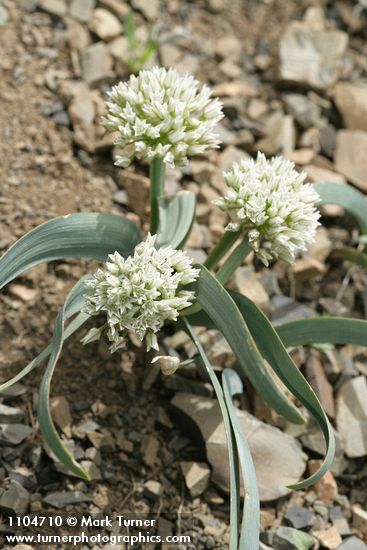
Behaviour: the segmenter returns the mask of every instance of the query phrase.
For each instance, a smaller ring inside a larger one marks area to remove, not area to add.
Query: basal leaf
[[[304,422],[303,416],[280,389],[266,368],[240,311],[229,294],[212,274],[203,266],[196,287],[196,300],[210,318],[216,328],[223,334],[235,355],[242,371],[249,378],[259,395],[276,411],[290,421],[299,424]]]
[[[117,251],[125,257],[132,253],[135,247],[141,240],[141,233],[135,224],[126,218],[110,214],[90,213],[77,213],[56,218],[46,222],[32,230],[16,242],[0,259],[0,289],[28,269],[43,262],[68,258],[85,258],[105,261],[110,253]]]
[[[365,195],[350,185],[346,184],[327,182],[322,182],[314,184],[315,191],[317,191],[321,198],[320,204],[336,204],[346,209],[357,221],[363,233],[367,233],[367,201]]]
[[[195,217],[196,199],[194,192],[189,191],[183,191],[178,193],[174,196],[169,198],[165,197],[160,199],[159,204],[159,225],[157,235],[156,246],[161,247],[169,245],[176,249],[182,247],[190,232]]]

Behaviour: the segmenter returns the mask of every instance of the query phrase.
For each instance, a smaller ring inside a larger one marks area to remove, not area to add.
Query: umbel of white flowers
[[[127,82],[121,82],[109,92],[109,101],[106,102],[108,113],[103,122],[106,129],[111,132],[119,132],[114,144],[121,149],[121,154],[117,156],[116,165],[127,167],[135,157],[150,161],[154,158],[161,158],[163,162],[173,166],[181,166],[186,164],[189,156],[201,154],[208,149],[217,147],[219,142],[213,130],[218,121],[223,117],[222,106],[218,99],[211,99],[211,91],[205,84],[199,88],[199,82],[189,75],[180,76],[176,70],[155,67],[150,70],[142,70],[138,76],[131,75]]]
[[[245,160],[234,164],[231,170],[224,173],[224,179],[229,189],[227,194],[213,202],[222,210],[228,212],[232,221],[227,225],[226,230],[231,231],[244,230],[250,245],[263,263],[267,266],[270,259],[275,258],[292,263],[298,250],[304,250],[314,241],[319,215],[315,205],[319,200],[319,196],[310,184],[305,184],[306,173],[297,173],[293,163],[281,157],[274,157],[268,161],[263,153],[258,153],[257,159]]]
[[[149,234],[146,240],[137,245],[133,255],[125,259],[117,252],[109,256],[105,270],[98,270],[86,284],[91,290],[91,294],[88,295],[84,312],[90,315],[106,313],[107,317],[104,327],[92,329],[82,341],[86,343],[99,338],[105,328],[111,344],[109,351],[113,352],[125,345],[128,331],[134,331],[141,341],[145,340],[148,352],[151,348],[159,349],[156,334],[167,320],[176,321],[180,311],[191,305],[194,298],[194,292],[181,287],[195,281],[199,274],[199,270],[192,267],[192,261],[185,252],[168,247],[163,247],[157,250],[154,246],[156,237]]]

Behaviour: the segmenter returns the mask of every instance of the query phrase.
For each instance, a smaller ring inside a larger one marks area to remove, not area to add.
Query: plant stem
[[[154,158],[150,166],[150,179],[151,183],[150,188],[150,199],[151,213],[150,230],[151,234],[156,234],[159,224],[159,200],[164,194],[164,181],[165,167],[162,158]]]
[[[228,250],[235,242],[239,238],[240,232],[225,231],[220,239],[208,257],[204,264],[207,269],[213,269]]]
[[[219,270],[216,275],[216,278],[220,281],[222,285],[225,285],[232,276],[236,269],[241,265],[252,249],[249,244],[247,238],[244,238],[233,251],[228,258],[224,264]]]

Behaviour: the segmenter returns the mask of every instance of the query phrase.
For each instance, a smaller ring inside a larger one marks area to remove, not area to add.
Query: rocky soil
[[[105,211],[124,214],[146,229],[147,166],[137,165],[126,171],[113,167],[113,144],[100,125],[106,90],[136,67],[151,36],[158,43],[144,67],[160,64],[188,72],[211,85],[224,104],[225,118],[218,130],[224,145],[204,159],[194,159],[185,171],[169,170],[167,185],[172,194],[182,187],[196,191],[198,199],[197,220],[187,247],[194,258],[201,262],[222,232],[226,219],[210,202],[223,192],[222,171],[238,160],[262,151],[268,155],[282,154],[307,173],[309,181],[346,182],[367,193],[367,7],[365,1],[203,0],[195,2],[171,0],[0,0],[0,96],[2,108],[0,114],[0,251],[4,251],[20,236],[46,219],[76,211]],[[80,345],[80,333],[67,342],[52,385],[52,407],[55,423],[76,457],[94,478],[90,485],[70,476],[55,462],[39,436],[36,415],[37,390],[42,368],[0,396],[0,510],[3,515],[46,512],[161,514],[160,533],[190,534],[196,549],[227,549],[229,537],[228,473],[224,432],[211,386],[191,366],[165,379],[134,340],[127,351],[110,356],[106,342]],[[309,490],[289,494],[284,486],[315,470],[324,450],[321,436],[311,421],[301,429],[287,424],[267,407],[247,383],[245,395],[238,400],[240,418],[253,449],[262,499],[261,548],[363,550],[367,536],[367,382],[367,352],[363,347],[296,348],[291,353],[317,393],[335,427],[338,451],[331,472]],[[276,323],[321,314],[366,318],[367,307],[366,276],[361,269],[342,262],[334,250],[342,245],[353,245],[358,234],[355,222],[339,207],[323,208],[323,225],[311,250],[290,267],[278,262],[270,271],[250,259],[237,273],[231,285],[253,299]],[[64,261],[34,268],[0,294],[0,382],[15,374],[49,342],[55,316],[64,296],[81,275],[97,267],[91,262]],[[201,339],[217,372],[235,362],[226,342],[215,331],[202,331]],[[194,352],[183,333],[173,334],[162,334],[162,350],[188,357]],[[128,13],[133,15],[139,47],[132,51],[122,22]],[[10,531],[2,522],[0,535]]]

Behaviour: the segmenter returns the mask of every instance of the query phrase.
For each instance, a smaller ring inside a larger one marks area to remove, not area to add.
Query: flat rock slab
[[[367,132],[367,85],[357,85],[345,82],[341,82],[336,85],[334,95],[336,105],[342,116],[346,127],[352,130],[361,130]]]
[[[346,51],[348,43],[348,34],[338,30],[316,28],[306,22],[294,21],[288,25],[280,43],[280,71],[282,80],[295,82],[308,85],[315,88],[324,90],[335,84],[341,72],[343,61],[343,57]]]
[[[340,389],[337,396],[337,411],[336,418],[337,430],[343,440],[345,453],[349,458],[361,457],[367,455],[367,384],[365,376],[358,376],[347,381]]]
[[[63,508],[67,506],[84,502],[88,502],[92,499],[90,497],[80,491],[63,491],[50,493],[43,499],[44,503],[57,508]]]
[[[305,469],[305,462],[301,448],[295,439],[276,428],[262,422],[247,412],[238,410],[237,415],[249,445],[257,474],[261,501],[269,501],[285,495],[289,492],[286,486],[299,480]],[[205,398],[190,394],[182,393],[177,393],[170,403],[174,408],[173,412],[182,417],[182,426],[187,428],[192,437],[192,422],[197,436],[205,442],[208,460],[212,467],[212,480],[219,488],[228,493],[229,489],[229,470],[226,434],[219,406],[216,400]],[[191,427],[188,419],[192,420]]]

